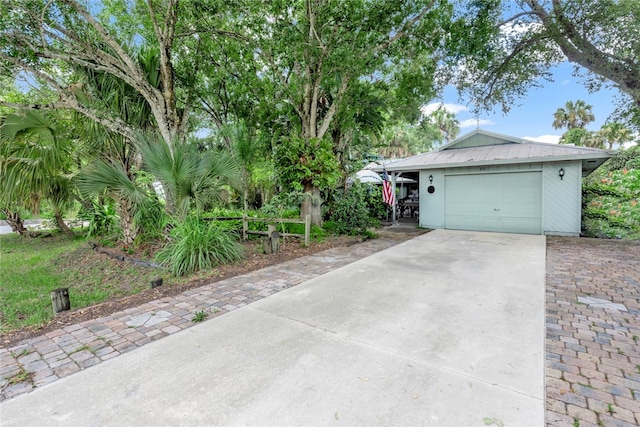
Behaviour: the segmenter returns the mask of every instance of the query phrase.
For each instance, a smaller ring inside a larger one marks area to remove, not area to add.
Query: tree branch
[[[412,28],[415,24],[421,20],[428,11],[432,8],[435,3],[435,0],[432,0],[429,5],[424,8],[421,12],[411,19],[405,23],[402,30],[398,31],[396,34],[386,41],[373,48],[372,52],[375,53],[374,54],[383,50],[407,34],[408,30]]]
[[[334,98],[332,103],[329,109],[325,115],[323,119],[320,127],[317,133],[317,138],[322,138],[327,131],[336,112],[338,104],[344,94],[348,88],[349,78],[348,74],[345,74],[342,76],[340,88]]]

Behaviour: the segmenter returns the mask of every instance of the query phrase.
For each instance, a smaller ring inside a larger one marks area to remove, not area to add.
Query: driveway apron
[[[2,426],[81,425],[91,426],[154,425],[402,425],[479,426],[490,424],[510,426],[539,426],[544,424],[544,313],[545,237],[539,236],[436,230],[211,320],[142,347],[0,404]]]

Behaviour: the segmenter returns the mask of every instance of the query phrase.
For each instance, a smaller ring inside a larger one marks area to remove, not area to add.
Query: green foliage
[[[577,146],[582,146],[586,145],[585,142],[588,137],[589,137],[590,133],[589,131],[583,128],[572,128],[563,134],[559,142],[561,144],[571,144]]]
[[[367,202],[368,196],[368,186],[357,181],[344,193],[338,194],[330,205],[330,219],[325,224],[325,228],[330,231],[337,234],[358,235],[362,235],[366,234],[369,227],[380,224],[373,218]],[[382,204],[381,196],[378,202]]]
[[[192,319],[192,322],[196,323],[204,321],[208,316],[208,313],[207,313],[203,310],[195,312],[195,313]]]
[[[239,189],[241,181],[241,170],[235,159],[225,151],[214,150],[198,151],[197,146],[177,141],[170,146],[163,140],[139,134],[137,143],[141,153],[145,167],[152,174],[161,182],[165,192],[166,208],[169,214],[184,219],[194,209],[203,212],[216,203],[224,200],[225,186]]]
[[[300,215],[299,208],[305,195],[300,191],[291,191],[289,192],[282,192],[275,195],[265,204],[260,208],[259,213],[266,216],[284,218],[294,218]]]
[[[61,134],[54,119],[36,111],[25,110],[3,117],[0,128],[0,179],[3,183],[3,190],[0,194],[0,206],[22,207],[38,213],[40,201],[46,199],[57,214],[71,207],[73,196],[73,190],[70,179],[75,155],[72,142]]]
[[[327,234],[324,228],[318,226],[312,225],[311,227],[310,236],[313,240],[319,243],[323,242],[326,237]]]
[[[327,139],[313,139],[307,140],[296,137],[288,137],[275,147],[274,156],[276,171],[283,185],[289,190],[300,192],[305,191],[305,185],[311,184],[316,187],[325,188],[335,186],[340,176],[339,170],[340,166],[334,154],[331,141]]]
[[[629,239],[640,239],[640,167],[638,167],[640,158],[640,147],[635,147],[630,149],[622,151],[611,159],[602,167],[585,179],[583,183],[583,234],[590,237],[618,238]]]
[[[154,194],[147,202],[140,205],[134,210],[133,220],[134,226],[138,228],[139,232],[135,239],[135,244],[139,245],[145,242],[150,242],[164,238],[165,232],[169,219],[160,202]]]
[[[104,205],[100,205],[93,201],[90,209],[82,208],[78,213],[78,218],[89,223],[87,237],[106,236],[116,233],[118,229],[118,215],[112,202]]]
[[[576,102],[570,101],[566,102],[565,107],[558,108],[554,114],[554,120],[552,125],[555,129],[559,129],[565,127],[569,130],[579,128],[583,128],[587,125],[595,120],[595,117],[592,111],[593,106],[586,104],[586,102],[582,100],[577,100]]]
[[[244,257],[243,248],[232,234],[220,228],[216,225],[193,215],[180,222],[171,230],[170,241],[157,255],[157,260],[169,268],[174,275],[179,276],[199,270],[208,269],[216,265],[238,261]]]
[[[374,226],[379,226],[379,220],[385,219],[387,215],[388,206],[382,202],[383,199],[382,194],[382,185],[370,185],[362,184],[365,188],[365,202]]]

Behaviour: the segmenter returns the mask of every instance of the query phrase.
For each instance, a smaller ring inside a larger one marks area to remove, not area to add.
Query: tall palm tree
[[[63,213],[73,204],[74,196],[71,180],[74,163],[73,146],[69,139],[60,135],[54,122],[39,112],[29,110],[7,115],[0,126],[0,177],[4,188],[0,199],[14,222],[15,230],[22,234],[25,230],[20,221],[8,207],[13,206],[24,207],[35,212],[39,211],[39,203],[44,199],[48,200],[53,210],[55,222],[64,233],[70,236],[75,235],[64,222]]]
[[[595,117],[592,111],[592,106],[581,100],[577,100],[576,102],[570,101],[566,102],[565,107],[558,108],[554,114],[554,119],[552,126],[556,129],[564,128],[565,127],[569,130],[576,128],[585,128],[590,123],[594,121]]]
[[[632,140],[633,138],[631,131],[622,124],[617,122],[613,122],[602,126],[601,130],[598,132],[608,145],[608,148],[611,150],[615,144],[621,145]]]

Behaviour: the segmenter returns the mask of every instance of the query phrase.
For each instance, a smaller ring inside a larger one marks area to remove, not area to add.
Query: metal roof
[[[390,172],[413,171],[417,170],[517,163],[525,163],[576,160],[582,160],[583,176],[588,175],[612,156],[614,152],[593,148],[535,142],[511,137],[480,130],[476,130],[443,147],[438,150],[386,163],[386,170]],[[474,139],[478,139],[480,145],[470,146]],[[456,148],[461,146],[465,148]]]

